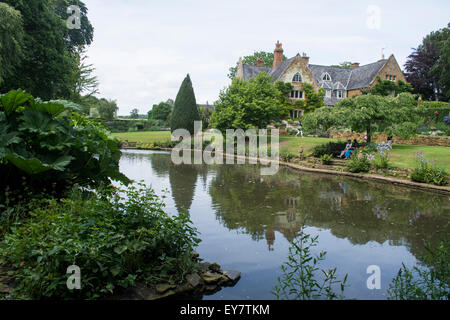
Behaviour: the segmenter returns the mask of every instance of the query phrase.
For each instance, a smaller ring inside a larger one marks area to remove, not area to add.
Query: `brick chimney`
[[[284,49],[283,51],[282,44],[278,41],[277,41],[275,50],[274,51],[274,56],[273,69],[275,69],[283,60],[283,55]]]
[[[264,60],[260,57],[257,58],[256,66],[261,67],[265,66],[264,65]]]
[[[351,67],[352,69],[357,68],[360,66],[360,63],[354,62],[356,63],[352,63]]]

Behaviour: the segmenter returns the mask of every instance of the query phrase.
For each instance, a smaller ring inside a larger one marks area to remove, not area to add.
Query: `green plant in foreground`
[[[318,254],[314,254],[312,250],[318,243],[318,236],[314,237],[304,233],[304,227],[302,227],[298,238],[293,241],[289,250],[288,260],[281,268],[283,273],[282,277],[278,277],[278,284],[274,289],[273,293],[278,300],[301,300],[324,299],[332,300],[344,298],[343,293],[346,286],[347,278],[347,273],[342,280],[338,280],[336,274],[336,268],[327,270],[320,268],[320,262],[325,261],[326,252],[323,251]]]
[[[177,283],[182,281],[185,275],[194,271],[196,267],[192,257],[193,251],[199,242],[196,231],[187,214],[183,213],[173,216],[167,215],[163,210],[164,205],[151,189],[133,186],[125,190],[111,190],[101,191],[94,194],[74,190],[69,199],[57,200],[40,200],[28,214],[28,218],[20,219],[8,230],[0,243],[0,264],[12,271],[18,285],[9,298],[30,299],[97,299],[116,293],[138,281],[148,285],[163,282]],[[70,291],[67,287],[67,266],[76,265],[81,268],[81,290]]]
[[[393,300],[450,300],[450,256],[449,252],[450,244],[449,238],[446,240],[441,242],[437,248],[433,249],[430,244],[426,244],[425,248],[427,253],[422,257],[424,262],[430,267],[427,269],[415,266],[410,270],[403,264],[397,275],[392,281],[388,290],[388,299]]]
[[[352,155],[351,158],[347,161],[346,165],[349,171],[353,173],[365,172],[369,172],[370,166],[370,162],[369,160],[364,153],[364,152],[356,150]]]
[[[329,154],[325,154],[321,156],[320,159],[322,163],[322,164],[326,165],[330,165],[332,162],[333,156]]]
[[[418,151],[416,158],[416,166],[413,171],[411,175],[411,179],[412,181],[428,183],[437,185],[444,186],[448,184],[447,178],[447,174],[445,170],[436,166],[436,165],[425,159],[422,151]]]

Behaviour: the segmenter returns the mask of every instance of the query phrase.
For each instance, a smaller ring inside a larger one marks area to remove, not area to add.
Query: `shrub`
[[[363,152],[358,150],[353,153],[351,157],[347,162],[346,164],[349,171],[353,173],[366,172],[368,172],[370,168],[370,162],[369,160]]]
[[[436,165],[425,159],[422,151],[418,151],[416,159],[416,166],[413,171],[411,175],[411,179],[412,181],[428,183],[437,185],[444,186],[448,184],[447,179],[447,174],[445,170],[436,166]]]
[[[184,213],[169,217],[163,210],[163,204],[150,188],[131,187],[127,190],[109,191],[102,191],[94,195],[86,195],[75,189],[70,198],[61,201],[53,200],[42,201],[29,213],[30,217],[19,222],[6,234],[0,245],[0,263],[13,269],[18,286],[12,293],[12,298],[24,298],[93,299],[117,292],[139,281],[148,285],[163,281],[180,282],[187,273],[193,272],[195,265],[192,259],[193,249],[198,243],[197,232],[191,225],[188,215]],[[78,265],[81,270],[81,290],[69,291],[66,285],[68,276],[65,271],[72,265]]]
[[[0,189],[4,191],[8,185],[12,191],[21,191],[23,183],[37,192],[54,189],[61,193],[75,183],[85,186],[94,187],[116,180],[127,183],[128,179],[119,171],[119,161],[121,154],[119,147],[119,140],[115,138],[105,129],[89,119],[74,112],[80,107],[67,101],[57,101],[43,102],[20,90],[0,96],[0,177]],[[5,196],[0,192],[0,201]],[[27,178],[24,183],[19,177]]]
[[[323,156],[324,155],[329,155],[338,156],[345,148],[347,144],[346,142],[329,142],[324,144],[318,145],[313,148],[313,156],[317,158],[319,158]]]
[[[334,156],[330,155],[325,154],[320,157],[320,159],[322,163],[322,164],[326,165],[330,165],[332,162],[333,157]]]

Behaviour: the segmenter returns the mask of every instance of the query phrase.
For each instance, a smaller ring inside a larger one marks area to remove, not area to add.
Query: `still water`
[[[272,291],[281,273],[281,265],[286,261],[290,242],[296,237],[301,225],[305,222],[307,233],[319,237],[319,243],[314,252],[327,251],[324,268],[338,268],[338,279],[347,274],[350,287],[345,290],[345,298],[368,299],[385,299],[387,287],[403,263],[408,267],[422,263],[417,259],[424,250],[423,244],[424,240],[435,242],[450,231],[450,201],[449,197],[387,184],[361,181],[352,178],[300,172],[284,167],[274,176],[261,176],[258,166],[244,165],[173,165],[168,152],[136,151],[126,150],[120,162],[121,171],[133,180],[145,182],[159,194],[165,193],[166,212],[173,214],[185,207],[190,213],[192,221],[200,233],[201,242],[197,251],[205,261],[219,263],[224,269],[241,271],[242,277],[235,287],[224,289],[203,299],[274,299]],[[369,276],[366,271],[371,264],[381,267],[381,290],[369,290],[366,283]]]

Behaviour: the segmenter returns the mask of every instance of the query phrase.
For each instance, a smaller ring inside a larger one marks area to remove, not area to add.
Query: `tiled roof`
[[[380,70],[386,64],[387,60],[380,60],[376,62],[355,68],[349,69],[331,66],[314,65],[312,64],[308,65],[308,67],[319,86],[325,88],[350,90],[364,88],[368,87]],[[246,64],[243,64],[243,70],[244,80],[247,81],[251,78],[255,77],[261,72],[265,71],[275,79],[276,81],[290,65],[296,57],[283,61],[274,69],[266,67],[258,67]],[[323,81],[323,77],[327,73],[331,76],[331,81]]]

